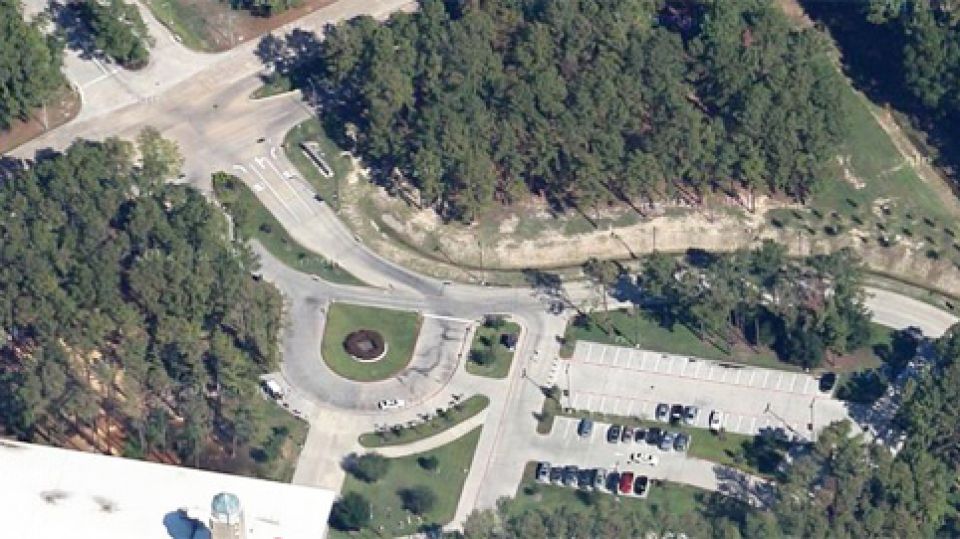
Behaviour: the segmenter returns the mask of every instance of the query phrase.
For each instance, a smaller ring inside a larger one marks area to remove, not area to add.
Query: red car
[[[621,494],[630,494],[632,491],[634,479],[634,472],[623,472],[620,477],[619,489]]]

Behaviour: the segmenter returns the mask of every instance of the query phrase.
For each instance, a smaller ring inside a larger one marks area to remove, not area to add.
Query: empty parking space
[[[558,377],[559,386],[569,391],[567,405],[573,408],[653,420],[657,403],[692,405],[699,408],[699,414],[693,424],[706,429],[711,410],[722,410],[724,417],[724,429],[753,436],[766,429],[783,429],[789,434],[808,439],[814,432],[833,421],[846,418],[846,408],[842,403],[820,392],[817,381],[807,374],[744,366],[628,348],[581,342],[576,347],[573,358],[563,376]]]

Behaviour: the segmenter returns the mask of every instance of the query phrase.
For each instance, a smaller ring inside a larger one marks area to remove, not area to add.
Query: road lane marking
[[[295,222],[299,223],[300,221],[299,217],[294,213],[292,209],[273,187],[265,178],[256,167],[251,167],[254,172],[267,187],[270,191],[280,203],[288,212],[293,218]]]
[[[289,179],[276,167],[271,159],[259,157],[256,157],[257,163],[259,165],[263,168],[261,161],[266,162],[267,164],[280,179],[281,183],[287,187],[293,194],[296,199],[306,208],[309,213],[312,213],[313,208],[305,201],[294,187]]]

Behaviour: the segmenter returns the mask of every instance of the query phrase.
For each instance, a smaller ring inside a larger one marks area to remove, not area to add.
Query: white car
[[[405,404],[404,400],[398,399],[386,399],[378,402],[379,409],[384,410],[390,410],[402,408]]]
[[[650,453],[631,453],[631,461],[640,464],[652,466],[655,466],[659,463],[659,459],[657,455]]]
[[[722,412],[718,410],[713,410],[709,417],[709,426],[710,430],[714,431],[718,431],[722,428],[723,416]]]

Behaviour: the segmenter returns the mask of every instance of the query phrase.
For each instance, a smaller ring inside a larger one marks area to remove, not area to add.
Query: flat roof
[[[39,539],[206,539],[211,503],[214,496],[222,492],[236,494],[242,506],[248,539],[278,539],[323,538],[326,534],[328,515],[337,494],[327,490],[129,459],[55,448],[0,439],[0,511],[3,515],[0,536]],[[204,525],[198,528],[188,514]]]

